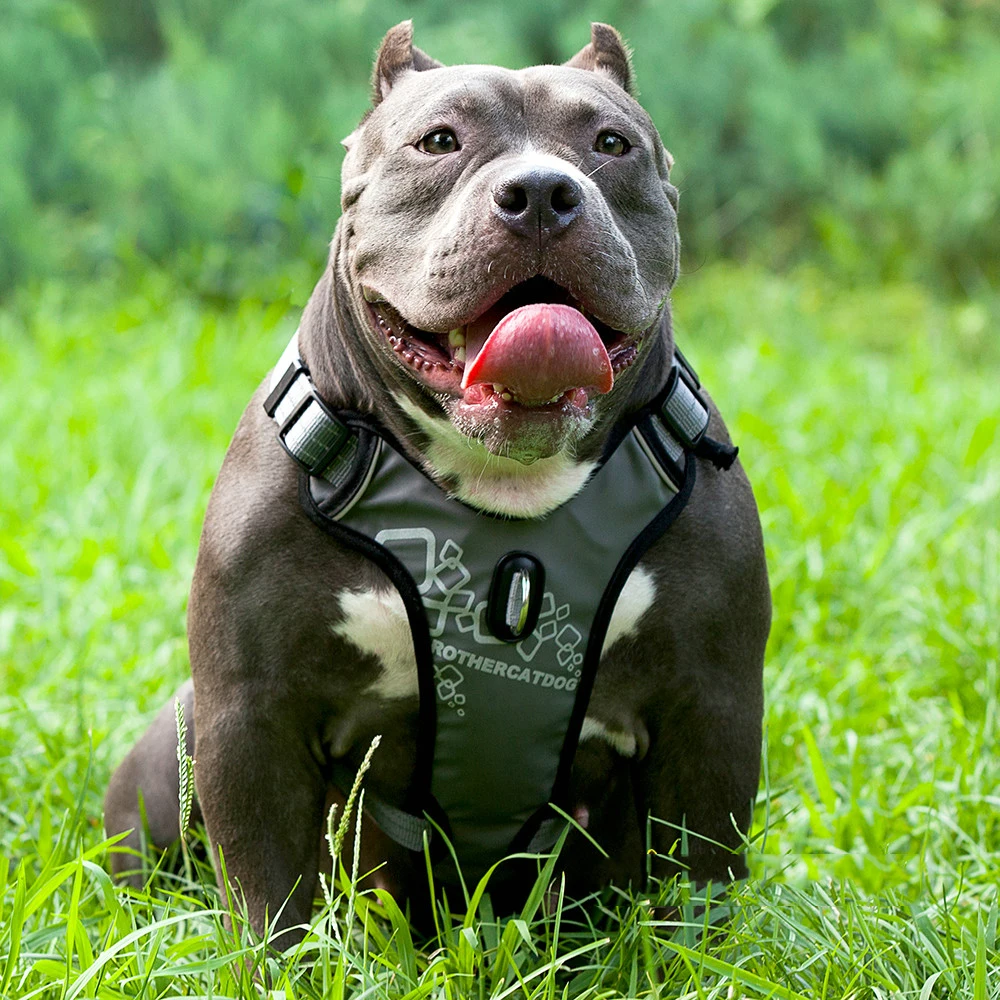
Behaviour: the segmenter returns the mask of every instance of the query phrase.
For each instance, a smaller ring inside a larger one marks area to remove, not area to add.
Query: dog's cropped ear
[[[629,52],[625,43],[618,31],[610,25],[594,22],[591,26],[591,42],[565,64],[570,67],[593,71],[604,74],[612,79],[631,95],[635,93],[634,80]]]
[[[387,32],[381,44],[376,57],[372,81],[372,103],[377,106],[388,94],[396,80],[404,73],[412,70],[421,71],[442,68],[442,64],[433,59],[412,44],[413,30],[412,20],[406,20],[396,25]]]

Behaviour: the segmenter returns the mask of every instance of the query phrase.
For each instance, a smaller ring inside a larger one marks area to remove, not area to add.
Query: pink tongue
[[[607,352],[595,328],[580,311],[567,305],[538,303],[520,307],[502,317],[483,342],[484,331],[480,323],[470,324],[467,330],[467,362],[462,383],[463,388],[484,383],[503,384],[523,403],[544,403],[574,388],[594,389],[600,393],[607,393],[613,385],[613,371]]]

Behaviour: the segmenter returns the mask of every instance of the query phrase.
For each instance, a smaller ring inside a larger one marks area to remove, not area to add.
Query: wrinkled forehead
[[[502,130],[513,128],[541,134],[575,129],[599,122],[604,128],[626,122],[655,136],[655,130],[645,110],[620,87],[596,72],[563,66],[538,66],[515,71],[493,66],[462,65],[406,74],[365,122],[366,131],[375,129],[384,136],[408,134],[416,124],[448,125],[453,117]]]

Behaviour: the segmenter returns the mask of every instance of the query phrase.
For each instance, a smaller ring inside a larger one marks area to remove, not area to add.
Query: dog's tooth
[[[458,348],[463,348],[466,343],[466,336],[464,328],[457,328],[450,331],[448,337],[450,346]]]
[[[367,286],[362,285],[362,293],[365,300],[370,303],[375,303],[384,300],[375,290]]]
[[[453,355],[454,360],[464,364],[466,360],[466,347],[462,346],[456,348]]]
[[[499,383],[493,383],[492,386],[493,390],[498,394],[502,394],[505,390],[505,386]]]
[[[512,394],[508,391],[504,391],[500,394],[502,400],[506,402],[511,402],[513,398]]]

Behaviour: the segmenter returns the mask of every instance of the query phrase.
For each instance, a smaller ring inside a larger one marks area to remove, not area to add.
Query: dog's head
[[[618,418],[654,342],[670,335],[666,301],[678,271],[677,192],[668,179],[672,161],[648,115],[632,96],[632,74],[625,46],[615,29],[595,23],[591,43],[566,64],[513,71],[491,66],[442,66],[412,45],[412,24],[406,21],[387,32],[374,69],[374,107],[348,140],[343,173],[343,210],[338,267],[349,289],[354,324],[389,391],[425,434],[442,446],[450,437],[521,465],[578,454],[581,442]]]

